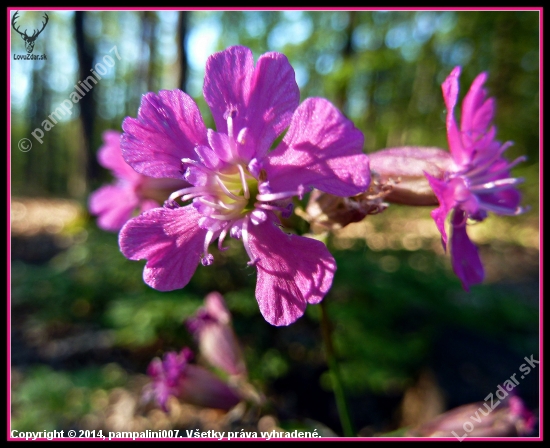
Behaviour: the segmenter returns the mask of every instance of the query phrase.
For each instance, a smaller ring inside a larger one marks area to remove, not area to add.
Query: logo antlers
[[[18,11],[16,11],[13,17],[11,22],[13,27],[21,36],[25,42],[26,50],[29,54],[33,52],[35,41],[36,39],[44,29],[49,20],[48,15],[44,13],[45,22],[43,22],[42,29],[38,30],[34,30],[33,34],[30,36],[27,35],[27,30],[23,33],[18,30],[20,29],[16,27],[15,23],[17,19]]]

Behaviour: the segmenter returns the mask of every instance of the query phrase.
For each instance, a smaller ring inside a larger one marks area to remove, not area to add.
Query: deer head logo
[[[35,30],[31,36],[27,35],[27,30],[20,32],[18,27],[16,27],[16,23],[18,12],[17,10],[12,19],[12,25],[15,31],[19,33],[25,42],[26,51],[29,54],[33,52],[35,41],[36,39],[44,29],[49,19],[47,14],[45,12],[44,15],[45,20],[42,24],[42,28],[39,30]]]

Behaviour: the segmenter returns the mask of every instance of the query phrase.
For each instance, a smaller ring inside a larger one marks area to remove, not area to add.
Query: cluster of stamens
[[[500,147],[494,154],[484,160],[481,151],[474,152],[471,163],[465,166],[457,167],[455,171],[448,174],[448,182],[454,187],[455,197],[461,204],[461,208],[466,212],[466,217],[478,221],[484,219],[488,211],[503,215],[519,215],[527,210],[523,207],[518,206],[514,208],[484,200],[484,196],[511,189],[524,181],[524,179],[510,177],[510,169],[527,159],[524,155],[509,163],[502,157],[504,151],[513,143],[507,142]],[[502,167],[492,170],[491,168],[500,162]],[[508,176],[499,179],[503,175]]]
[[[283,217],[289,217],[293,210],[292,197],[297,195],[301,198],[305,189],[301,186],[295,191],[272,193],[267,176],[256,158],[245,164],[239,156],[239,145],[243,145],[247,128],[243,128],[235,139],[233,135],[233,120],[235,112],[226,116],[228,127],[228,152],[233,160],[220,162],[216,168],[208,167],[205,163],[186,158],[181,161],[185,170],[184,176],[193,186],[181,189],[171,194],[164,206],[175,207],[192,200],[194,207],[203,215],[199,222],[199,226],[207,230],[204,245],[204,252],[200,262],[204,265],[213,264],[213,257],[208,251],[208,245],[218,237],[218,249],[223,250],[228,248],[221,246],[228,233],[233,237],[238,239],[242,238],[246,250],[251,260],[248,264],[254,264],[257,260],[253,257],[249,247],[248,229],[250,224],[256,225],[266,220],[268,211],[279,211]]]

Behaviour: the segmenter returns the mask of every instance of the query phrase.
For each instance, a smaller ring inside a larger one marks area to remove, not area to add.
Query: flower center
[[[249,264],[253,264],[257,261],[249,248],[249,225],[256,225],[268,219],[268,213],[279,212],[283,218],[288,218],[293,211],[292,196],[302,197],[306,188],[301,184],[294,190],[273,193],[270,187],[266,173],[257,160],[253,159],[247,164],[237,157],[238,153],[233,143],[230,148],[233,153],[232,163],[212,157],[211,149],[198,147],[196,150],[202,161],[186,158],[180,159],[185,170],[184,179],[193,186],[174,191],[165,203],[166,207],[174,208],[180,206],[176,199],[184,203],[193,200],[193,206],[202,215],[197,224],[206,231],[204,243],[204,250],[201,256],[201,263],[206,266],[213,263],[214,257],[208,251],[208,245],[217,238],[219,250],[224,250],[228,247],[221,247],[226,235],[242,240],[250,260]],[[232,140],[232,120],[228,118],[228,135]],[[241,138],[237,138],[237,142],[241,141],[245,133],[241,131]]]
[[[179,205],[174,201],[179,198],[183,203],[192,200],[195,207],[203,216],[224,222],[238,220],[254,209],[259,191],[258,181],[250,172],[248,168],[239,163],[235,163],[218,170],[211,169],[190,159],[181,159],[184,163],[189,165],[184,178],[194,186],[182,189],[172,193],[165,205],[171,207]]]
[[[258,180],[252,176],[248,170],[240,164],[236,164],[227,170],[217,173],[211,178],[212,188],[207,194],[196,199],[198,201],[207,206],[212,208],[213,212],[209,215],[213,218],[224,220],[232,220],[241,217],[254,209],[258,192]]]

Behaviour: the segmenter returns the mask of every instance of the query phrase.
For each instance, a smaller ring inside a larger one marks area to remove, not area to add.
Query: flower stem
[[[338,413],[343,430],[344,436],[354,438],[355,434],[351,420],[339,370],[334,351],[332,340],[332,330],[327,311],[325,301],[321,301],[321,325],[326,354],[326,358],[330,373],[337,406]]]

